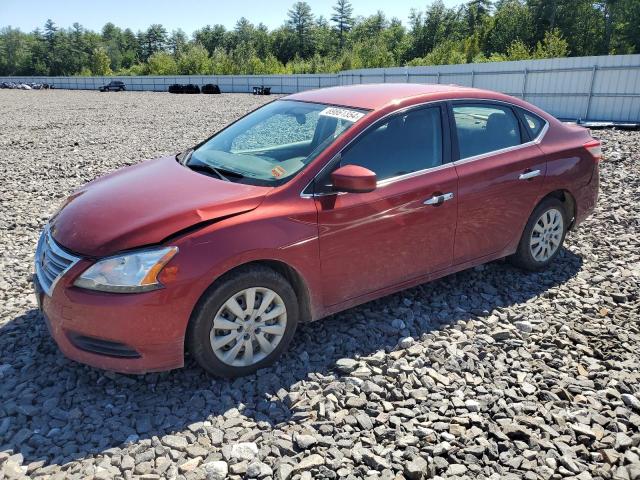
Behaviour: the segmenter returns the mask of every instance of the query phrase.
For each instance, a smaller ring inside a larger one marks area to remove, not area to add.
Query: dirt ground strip
[[[232,381],[209,378],[189,360],[184,370],[133,377],[103,372],[68,361],[58,352],[37,312],[30,282],[33,254],[40,229],[65,196],[81,184],[121,166],[191,146],[240,115],[274,98],[245,95],[174,95],[158,93],[104,93],[77,91],[0,91],[0,477],[80,478],[287,478],[410,479],[434,478],[507,479],[613,478],[623,480],[640,480],[640,132],[605,130],[592,132],[603,141],[602,188],[598,211],[570,236],[558,260],[549,271],[528,275],[500,261],[399,293],[300,328],[289,352],[278,364],[253,376]]]

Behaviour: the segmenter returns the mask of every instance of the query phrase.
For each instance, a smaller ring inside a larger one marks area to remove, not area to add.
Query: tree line
[[[441,0],[434,1],[423,10],[411,10],[407,26],[396,18],[388,18],[381,10],[368,17],[354,16],[350,0],[337,0],[330,18],[315,15],[308,3],[301,1],[294,3],[281,27],[271,30],[261,23],[256,25],[242,17],[231,30],[220,24],[207,25],[188,35],[180,29],[169,32],[161,24],[154,24],[144,31],[136,31],[107,23],[98,34],[75,22],[70,28],[60,28],[51,20],[29,34],[8,26],[0,29],[0,75],[112,75],[331,73],[347,69],[412,65],[431,65],[611,54],[640,53],[640,0],[473,0],[454,8],[447,8]]]

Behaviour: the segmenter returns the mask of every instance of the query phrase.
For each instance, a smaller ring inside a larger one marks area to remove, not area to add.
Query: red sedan
[[[567,232],[593,211],[598,196],[600,145],[581,127],[566,125],[527,102],[494,92],[444,85],[386,84],[329,88],[290,95],[259,108],[186,152],[141,163],[95,180],[74,193],[45,227],[38,245],[35,262],[37,296],[51,333],[66,357],[104,369],[134,374],[182,367],[186,348],[208,372],[223,376],[245,375],[272,363],[288,346],[299,322],[312,321],[367,301],[504,256],[528,271],[544,268],[557,256]]]

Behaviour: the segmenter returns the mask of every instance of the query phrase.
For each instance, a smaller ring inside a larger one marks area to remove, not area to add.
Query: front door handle
[[[525,171],[524,173],[520,174],[519,179],[522,180],[528,180],[536,177],[540,175],[541,174],[541,170],[533,170],[531,171]]]
[[[438,206],[439,205],[446,201],[450,200],[454,198],[454,194],[450,192],[451,193],[447,193],[439,195],[435,195],[428,199],[423,202],[426,205]]]

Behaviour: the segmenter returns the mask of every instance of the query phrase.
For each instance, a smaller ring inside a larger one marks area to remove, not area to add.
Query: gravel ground
[[[399,293],[300,328],[289,353],[274,367],[235,381],[210,379],[190,361],[182,371],[133,377],[103,372],[68,361],[58,351],[35,308],[29,277],[37,236],[46,219],[72,189],[115,168],[190,146],[237,116],[270,99],[245,95],[197,96],[144,93],[102,94],[94,92],[48,91],[29,92],[0,90],[2,121],[0,141],[0,201],[0,477],[105,478],[325,478],[416,479],[436,477],[485,479],[590,478],[640,479],[640,240],[640,132],[594,131],[604,142],[601,201],[595,215],[568,237],[566,248],[549,271],[529,275],[497,262]]]

